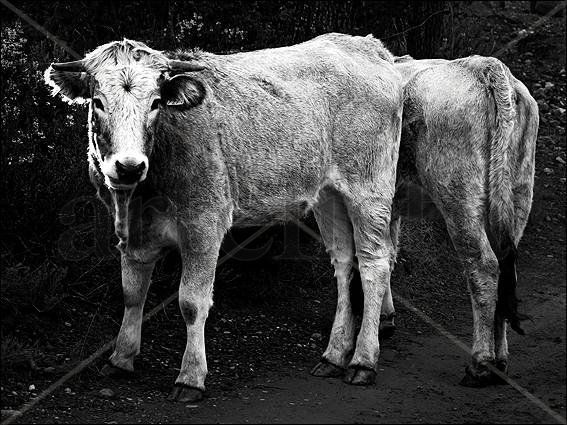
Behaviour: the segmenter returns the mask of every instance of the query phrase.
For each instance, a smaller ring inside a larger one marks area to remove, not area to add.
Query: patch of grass
[[[37,357],[38,352],[37,348],[27,343],[20,341],[16,336],[7,336],[2,338],[0,349],[0,362],[2,370],[2,376],[7,369],[25,368],[30,367],[30,365],[33,361],[34,357]]]

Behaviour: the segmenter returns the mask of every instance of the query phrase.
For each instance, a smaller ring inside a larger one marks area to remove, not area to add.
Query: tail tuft
[[[517,279],[516,272],[516,268],[517,250],[512,241],[508,241],[507,248],[502,251],[505,253],[499,261],[500,273],[498,285],[498,299],[496,308],[496,312],[508,320],[512,329],[521,335],[525,335],[525,331],[521,327],[520,322],[526,320],[531,320],[529,316],[518,312],[517,308],[519,301],[516,294]]]

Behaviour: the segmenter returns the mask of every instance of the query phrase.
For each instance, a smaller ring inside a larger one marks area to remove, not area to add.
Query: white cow
[[[347,382],[366,385],[374,381],[379,352],[378,331],[381,303],[389,285],[392,244],[389,233],[401,124],[403,87],[392,56],[377,38],[327,34],[295,46],[220,56],[206,52],[166,53],[150,49],[142,43],[126,40],[102,45],[77,62],[53,64],[45,71],[46,82],[68,102],[89,102],[89,167],[92,182],[113,213],[122,259],[122,276],[125,310],[116,345],[105,373],[133,369],[134,358],[140,349],[142,311],[155,262],[170,246],[180,250],[183,266],[178,301],[187,326],[187,344],[171,399],[185,401],[201,399],[208,367],[205,358],[204,326],[212,300],[216,262],[223,237],[231,226],[267,224],[313,209],[336,272],[340,298],[329,344],[314,374],[328,376],[348,367]],[[364,316],[353,357],[347,361],[354,347],[354,332],[348,286],[354,252],[358,256],[365,298]]]
[[[476,56],[450,61],[441,59],[417,60],[405,56],[396,58],[395,67],[403,76],[405,88],[402,138],[398,166],[398,186],[392,222],[392,238],[396,244],[400,214],[407,212],[395,207],[401,205],[409,187],[420,186],[432,200],[444,218],[452,241],[466,271],[472,304],[474,322],[472,360],[461,383],[468,386],[482,386],[494,383],[497,378],[487,367],[489,363],[506,372],[508,363],[508,349],[506,337],[506,319],[514,330],[523,334],[519,321],[525,317],[517,313],[516,282],[516,267],[517,247],[528,219],[533,195],[535,150],[539,120],[537,103],[523,84],[513,76],[505,65],[495,58]],[[393,317],[394,309],[390,290],[381,308],[384,317]],[[388,326],[387,320],[381,326]]]

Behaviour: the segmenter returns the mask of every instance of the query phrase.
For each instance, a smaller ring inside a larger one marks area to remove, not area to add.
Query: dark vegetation
[[[30,396],[23,376],[47,375],[65,371],[117,333],[122,313],[119,260],[111,220],[88,180],[86,156],[86,108],[67,105],[52,97],[43,82],[43,72],[51,62],[74,60],[71,54],[1,5],[1,83],[2,133],[0,157],[0,216],[2,406],[16,407]],[[125,37],[145,42],[154,48],[168,50],[195,47],[218,53],[240,51],[294,44],[331,31],[362,35],[371,33],[383,40],[395,55],[410,54],[416,58],[435,57],[455,58],[475,54],[492,55],[528,27],[523,18],[509,18],[509,8],[529,13],[529,1],[502,10],[500,2],[392,1],[254,1],[151,1],[107,2],[102,0],[37,2],[32,0],[15,2],[16,6],[81,55],[104,43]],[[326,331],[330,329],[334,300],[332,271],[323,248],[292,225],[272,229],[250,245],[257,250],[224,263],[216,272],[216,311],[228,308],[242,309],[242,332],[254,307],[286,305],[307,295],[314,297],[313,310],[293,312],[300,322]],[[557,40],[562,52],[538,51],[540,37],[558,37],[548,26],[527,34],[500,56],[535,95],[542,113],[538,173],[546,182],[541,194],[552,200],[548,209],[534,207],[532,226],[564,228],[565,146],[558,142],[565,134],[564,40]],[[459,275],[448,259],[454,254],[444,236],[444,226],[440,221],[417,221],[406,227],[397,273],[398,290],[411,300],[428,299],[432,315],[447,321],[454,320],[454,310],[437,308],[447,290],[454,292],[455,303],[467,303],[464,281],[447,288],[444,283],[425,288],[418,283],[432,270],[451,270],[447,280]],[[175,254],[159,263],[147,304],[151,308],[176,289],[179,270]],[[238,324],[228,323],[213,310],[208,329],[238,331]],[[252,233],[235,230],[223,248],[225,253]],[[286,327],[309,337],[315,330],[288,323]],[[314,362],[324,346],[323,341],[307,354]],[[312,322],[320,304],[325,318],[322,324]],[[312,216],[306,222],[316,230]],[[166,319],[158,315],[155,326]],[[553,162],[556,155],[564,161]]]

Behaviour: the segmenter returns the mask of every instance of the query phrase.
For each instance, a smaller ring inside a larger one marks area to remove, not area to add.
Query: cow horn
[[[168,60],[168,67],[170,71],[182,72],[199,71],[205,69],[205,66],[198,64],[193,63],[184,61],[172,60]]]
[[[81,72],[85,71],[85,66],[83,60],[77,60],[77,61],[58,63],[52,63],[51,66],[54,70],[58,71]]]

